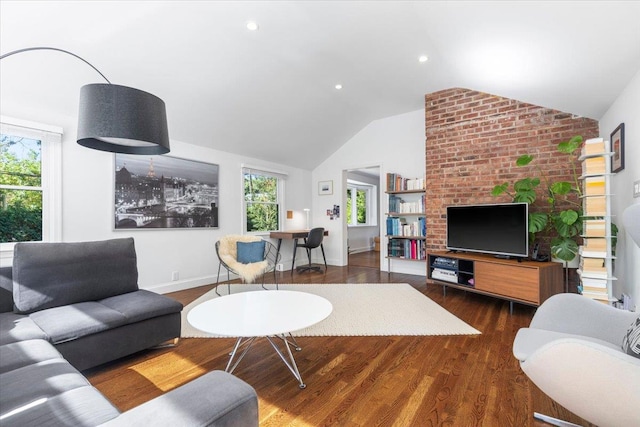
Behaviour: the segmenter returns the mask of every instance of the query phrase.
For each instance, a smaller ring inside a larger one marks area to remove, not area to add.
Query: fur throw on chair
[[[268,261],[264,260],[259,262],[244,264],[237,261],[237,242],[253,242],[263,240],[257,236],[230,235],[220,238],[219,253],[220,259],[228,266],[231,271],[239,275],[245,283],[253,283],[255,279],[263,273],[268,266]]]

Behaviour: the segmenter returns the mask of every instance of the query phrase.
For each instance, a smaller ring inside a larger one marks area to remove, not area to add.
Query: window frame
[[[346,223],[348,227],[365,227],[376,226],[378,225],[377,208],[377,197],[378,187],[377,185],[349,179],[347,181],[347,190],[351,190],[351,212],[346,212],[346,214],[353,222],[353,224]],[[357,223],[357,191],[365,191],[366,209],[366,222],[362,224]]]
[[[287,174],[282,172],[269,170],[264,168],[242,165],[240,177],[241,179],[241,188],[242,192],[241,199],[242,206],[241,225],[242,234],[249,235],[267,235],[273,231],[278,231],[282,229],[283,219],[283,213],[285,186],[285,181],[287,177]],[[244,184],[245,174],[259,175],[277,179],[277,183],[276,187],[277,191],[277,200],[276,202],[278,214],[278,220],[277,229],[273,230],[249,231],[247,229],[247,206],[246,195],[244,189]]]
[[[18,136],[41,141],[41,180],[40,187],[42,194],[43,205],[42,216],[42,242],[55,242],[61,240],[62,219],[61,214],[62,210],[61,201],[62,188],[61,169],[63,129],[58,126],[48,125],[4,116],[0,116],[0,133]],[[0,246],[0,259],[12,258],[15,242],[2,242]],[[31,187],[35,190],[39,187]],[[13,186],[5,186],[9,188]]]

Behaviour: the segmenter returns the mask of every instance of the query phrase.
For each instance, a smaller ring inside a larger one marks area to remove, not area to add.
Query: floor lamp
[[[52,47],[31,47],[12,51],[0,56],[0,60],[18,54],[33,51],[47,50],[60,52],[74,57],[91,66],[108,84],[89,84],[82,87],[80,93],[77,139],[78,144],[93,149],[110,152],[145,155],[164,154],[170,151],[165,104],[161,99],[149,93],[129,87],[112,84],[97,68],[81,57],[69,51]]]

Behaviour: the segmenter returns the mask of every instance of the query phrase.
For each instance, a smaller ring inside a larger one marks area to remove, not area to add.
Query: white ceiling
[[[308,2],[136,1],[0,1],[0,53],[31,46],[52,46],[75,52],[98,68],[111,82],[145,90],[162,98],[166,102],[171,139],[312,170],[371,121],[424,108],[424,94],[452,87],[466,87],[598,119],[640,68],[640,1],[453,2],[321,1]],[[95,72],[72,57],[54,52],[31,52],[9,57],[0,62],[0,113],[29,120],[24,114],[49,110],[68,117],[76,117],[79,88],[84,84],[102,81]],[[261,28],[250,33],[244,24],[254,19]],[[426,64],[416,61],[421,54],[429,55]],[[344,86],[339,92],[334,87],[338,82]]]

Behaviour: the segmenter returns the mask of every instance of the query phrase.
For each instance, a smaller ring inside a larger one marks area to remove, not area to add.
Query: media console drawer
[[[475,264],[475,288],[484,291],[508,297],[529,301],[536,304],[540,304],[539,297],[539,270],[535,268],[529,268],[517,266],[499,265],[492,263],[476,261]]]

